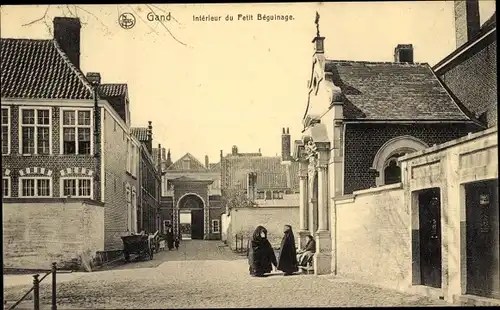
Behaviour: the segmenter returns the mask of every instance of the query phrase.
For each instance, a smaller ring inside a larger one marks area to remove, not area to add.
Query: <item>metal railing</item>
[[[13,305],[8,310],[15,309],[33,290],[33,296],[34,310],[40,310],[40,284],[48,275],[52,275],[52,304],[51,310],[57,310],[56,289],[56,282],[57,270],[56,263],[53,261],[51,271],[47,272],[40,280],[39,277],[41,275],[37,274],[33,275],[33,285],[29,291],[20,299]]]
[[[247,254],[248,252],[248,244],[249,240],[247,240],[246,244],[244,241],[244,235],[242,234],[236,234],[235,237],[235,252],[243,254]]]

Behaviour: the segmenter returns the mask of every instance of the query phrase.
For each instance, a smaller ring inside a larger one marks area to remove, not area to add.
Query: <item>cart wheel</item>
[[[130,262],[130,254],[126,252],[124,254],[125,260],[126,262]]]

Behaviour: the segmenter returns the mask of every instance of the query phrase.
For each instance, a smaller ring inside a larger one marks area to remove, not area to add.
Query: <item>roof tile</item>
[[[341,88],[344,99],[344,116],[348,119],[387,120],[452,120],[465,121],[470,120],[453,100],[449,94],[439,81],[428,64],[419,64],[375,62],[328,60],[324,69],[333,74],[332,81],[335,85]]]
[[[0,42],[1,74],[1,98],[65,99],[93,99],[93,93],[89,83],[80,71],[72,65],[67,57],[54,40],[10,39],[4,39],[2,38]]]

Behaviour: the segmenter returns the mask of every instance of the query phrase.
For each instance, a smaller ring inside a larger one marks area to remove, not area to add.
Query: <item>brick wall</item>
[[[157,195],[160,188],[161,179],[158,175],[154,165],[154,161],[150,161],[150,156],[146,147],[142,146],[140,154],[141,180],[141,191],[140,206],[142,210],[142,217],[141,228],[150,232],[154,232],[161,227],[156,227],[157,219],[157,212],[159,205],[157,199]],[[160,214],[160,219],[162,219],[162,214]]]
[[[455,124],[451,125],[447,124],[417,125],[412,124],[407,126],[403,125],[375,124],[348,124],[345,133],[345,152],[344,175],[344,194],[349,194],[354,191],[374,187],[376,177],[370,170],[375,156],[378,150],[390,139],[405,135],[409,135],[419,139],[431,146],[434,144],[440,144],[466,135],[470,131],[477,131],[476,127],[468,127],[464,124]]]
[[[60,197],[60,170],[77,167],[96,172],[96,161],[92,155],[60,155],[60,119],[61,111],[59,107],[52,107],[52,126],[51,130],[52,138],[52,151],[53,155],[20,155],[19,152],[19,106],[15,105],[9,105],[3,102],[1,107],[9,106],[11,115],[11,155],[2,155],[2,170],[9,169],[11,172],[11,197],[18,197],[19,181],[19,170],[27,168],[45,168],[45,171],[52,170],[52,183],[53,197]],[[94,198],[99,199],[99,187],[96,193],[94,190]],[[34,176],[42,176],[45,174],[34,174]]]
[[[409,228],[410,222],[410,215],[408,209],[404,207],[404,191],[397,184],[356,192],[354,197],[336,201],[337,215],[337,270],[340,275],[385,285],[394,288],[402,288],[411,285],[410,273],[411,263],[411,237]],[[335,227],[331,227],[332,231],[335,231]]]
[[[497,106],[498,102],[497,95],[497,63],[496,56],[497,48],[496,40],[485,47],[462,60],[457,64],[448,69],[436,72],[444,83],[461,102],[465,107],[478,116],[487,111],[487,124],[489,128],[497,124]]]
[[[231,248],[235,248],[235,234],[243,233],[245,235],[244,240],[244,245],[248,241],[256,227],[260,225],[264,226],[268,231],[268,238],[273,246],[278,246],[280,243],[283,236],[283,226],[287,224],[291,225],[295,233],[295,237],[298,242],[299,218],[299,208],[298,207],[263,207],[247,208],[233,209],[230,214],[231,218],[227,236],[229,244]]]
[[[49,269],[52,262],[64,263],[85,256],[93,257],[99,251],[104,250],[104,210],[102,206],[89,204],[81,201],[71,201],[64,199],[53,199],[42,201],[25,203],[19,202],[3,202],[3,259],[4,267],[11,268],[38,268]]]
[[[222,205],[222,201],[212,200],[210,201],[210,205],[209,216],[210,216],[209,220],[210,228],[209,232],[210,231],[208,239],[213,240],[220,240],[221,238],[222,225],[221,218],[222,214],[225,210]],[[219,222],[219,233],[214,233],[212,229],[213,229],[212,224],[212,220],[218,220]]]
[[[104,134],[104,151],[102,155],[105,167],[104,175],[105,181],[105,212],[104,216],[105,222],[105,250],[113,250],[122,249],[123,245],[121,239],[121,235],[125,233],[127,229],[127,213],[126,184],[129,179],[126,173],[127,149],[127,134],[119,125],[108,111],[105,111],[102,129]]]

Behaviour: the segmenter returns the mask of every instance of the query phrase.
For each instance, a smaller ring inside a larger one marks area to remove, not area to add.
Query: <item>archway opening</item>
[[[179,231],[182,235],[182,239],[204,239],[204,201],[198,196],[194,194],[189,194],[181,198],[178,203],[179,209],[178,223]]]

